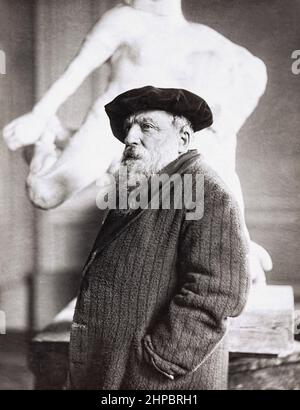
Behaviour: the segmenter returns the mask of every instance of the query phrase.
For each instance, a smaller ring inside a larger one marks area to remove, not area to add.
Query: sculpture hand
[[[3,130],[3,136],[4,140],[8,146],[12,150],[16,150],[21,147],[33,144],[38,140],[44,131],[47,125],[48,120],[43,117],[39,116],[33,112],[30,112],[16,119],[7,125]]]
[[[266,285],[266,277],[265,272],[272,270],[272,260],[270,256],[266,250],[262,246],[252,241],[250,243],[249,264],[250,274],[252,279],[252,283],[258,285]]]

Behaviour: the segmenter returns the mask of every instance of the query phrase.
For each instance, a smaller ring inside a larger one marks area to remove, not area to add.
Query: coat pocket
[[[149,364],[153,365],[156,369],[164,375],[171,380],[173,380],[177,377],[182,376],[190,372],[188,369],[185,369],[180,366],[166,360],[162,357],[156,352],[152,343],[150,335],[146,335],[142,340],[144,352],[144,356]]]
[[[123,378],[121,389],[128,390],[162,390],[167,389],[172,390],[176,388],[176,385],[173,380],[169,378],[158,369],[157,369],[153,363],[148,363],[141,338],[135,337],[132,341],[130,346],[127,364],[125,374]]]

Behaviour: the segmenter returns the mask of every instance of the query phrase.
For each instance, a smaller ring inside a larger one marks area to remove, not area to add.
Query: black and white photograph
[[[63,0],[0,0],[0,390],[99,391],[98,404],[132,406],[142,404],[200,405],[203,390],[300,390],[300,19],[300,0]]]

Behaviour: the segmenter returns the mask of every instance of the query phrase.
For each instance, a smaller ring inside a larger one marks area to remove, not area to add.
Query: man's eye
[[[145,123],[141,125],[141,128],[145,130],[152,128],[152,125],[147,123]]]

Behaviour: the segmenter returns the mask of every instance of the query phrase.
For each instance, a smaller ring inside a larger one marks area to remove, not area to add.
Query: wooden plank
[[[236,318],[230,319],[229,338],[229,350],[232,352],[253,353],[283,355],[287,355],[293,350],[294,330],[294,308],[293,289],[289,286],[253,286],[250,292],[247,304],[242,314]]]
[[[260,358],[261,355],[256,355],[256,357],[248,357],[242,354],[240,358],[230,357],[229,366],[229,390],[300,390],[300,342],[295,341],[294,346],[293,353],[283,358],[276,358],[272,357],[266,358]]]

